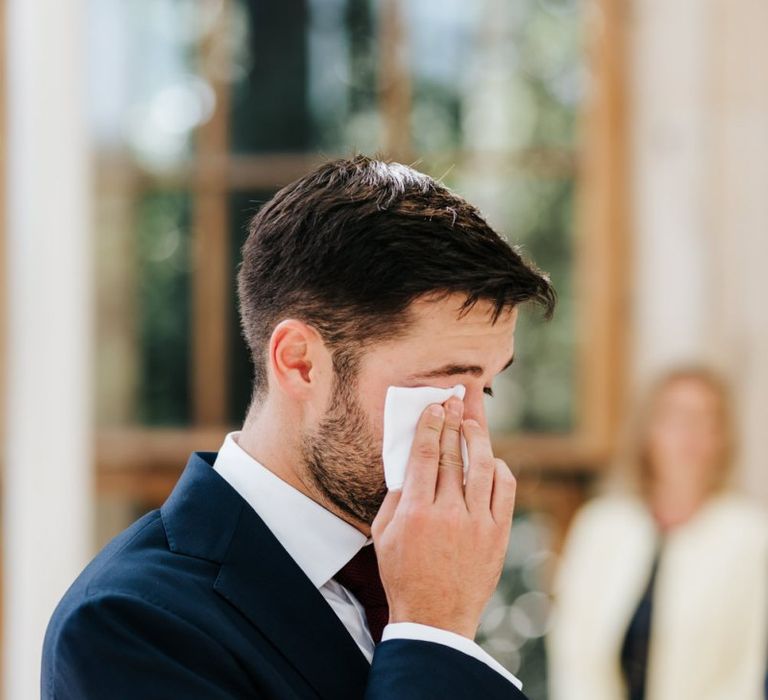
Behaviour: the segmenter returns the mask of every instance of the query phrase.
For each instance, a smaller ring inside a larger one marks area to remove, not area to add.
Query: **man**
[[[409,168],[361,157],[329,163],[280,191],[253,219],[238,278],[242,327],[254,364],[253,397],[242,430],[228,435],[218,453],[194,452],[173,493],[159,511],[147,514],[107,546],[77,579],[54,613],[45,640],[42,679],[43,698],[213,698],[305,699],[522,698],[518,680],[473,643],[480,616],[500,577],[513,513],[515,481],[506,465],[493,456],[482,404],[494,377],[511,363],[518,305],[532,299],[551,313],[555,294],[546,277],[527,263],[487,225],[475,209],[432,179]],[[388,387],[465,385],[465,397],[429,406],[420,417],[402,489],[386,493],[382,464],[383,401]],[[459,436],[467,441],[469,467],[464,484]]]

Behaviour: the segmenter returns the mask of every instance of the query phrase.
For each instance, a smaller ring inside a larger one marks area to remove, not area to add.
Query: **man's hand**
[[[390,622],[415,622],[436,627],[474,638],[482,611],[496,586],[502,570],[514,508],[516,480],[505,463],[494,457],[488,433],[474,420],[462,420],[463,403],[454,396],[443,405],[433,404],[424,411],[418,425],[402,490],[388,493],[372,526],[372,533],[390,609]],[[469,460],[467,479],[464,486],[460,442],[461,431],[467,441]]]

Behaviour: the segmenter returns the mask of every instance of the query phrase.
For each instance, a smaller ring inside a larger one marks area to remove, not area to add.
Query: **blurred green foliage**
[[[188,424],[190,419],[190,294],[190,198],[187,192],[158,191],[145,194],[136,205],[136,220],[138,239],[138,287],[140,316],[139,331],[141,378],[138,401],[138,422],[145,424]]]

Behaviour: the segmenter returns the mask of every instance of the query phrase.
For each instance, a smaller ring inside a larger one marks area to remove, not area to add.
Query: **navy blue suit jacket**
[[[45,639],[42,669],[42,698],[53,700],[190,699],[264,699],[385,700],[447,699],[522,700],[523,694],[484,663],[441,644],[396,639],[377,645],[371,666],[326,601],[249,505],[212,468],[216,453],[194,453],[175,489],[161,509],[147,514],[112,541],[87,567],[64,596],[51,619]]]

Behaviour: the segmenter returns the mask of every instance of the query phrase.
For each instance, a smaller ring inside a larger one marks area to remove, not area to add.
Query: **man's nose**
[[[478,422],[483,428],[487,428],[484,394],[481,388],[469,388],[468,386],[464,399],[464,406],[463,419],[472,419]]]

